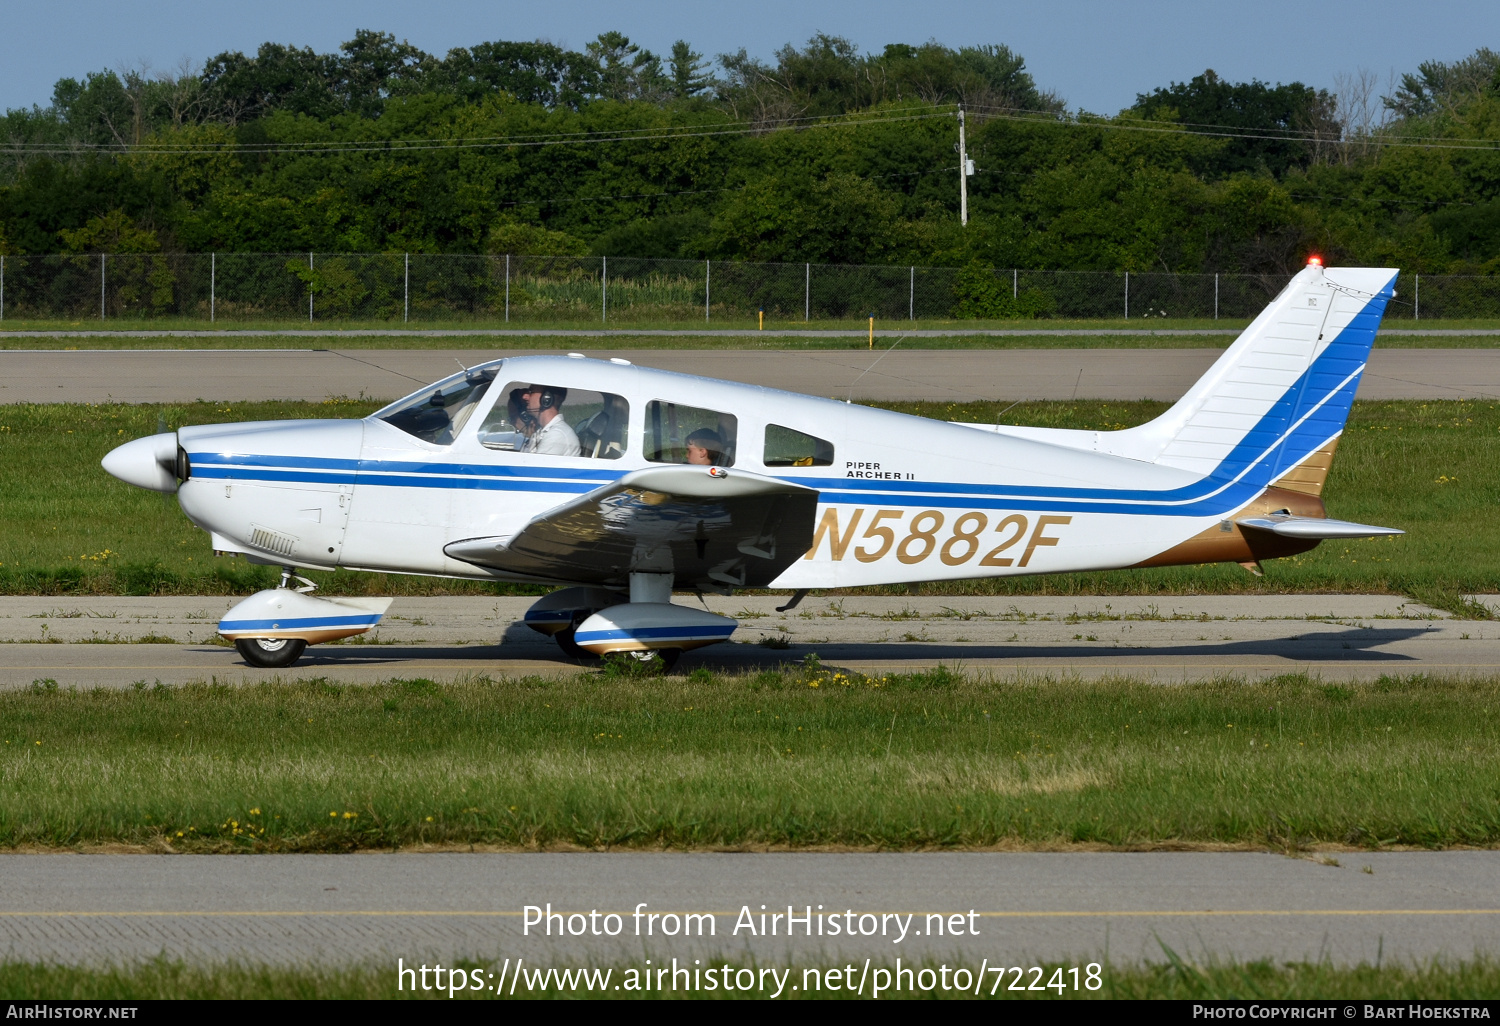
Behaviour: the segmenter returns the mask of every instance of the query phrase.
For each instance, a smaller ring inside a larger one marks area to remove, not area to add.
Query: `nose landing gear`
[[[310,594],[317,585],[297,574],[295,567],[284,567],[280,587],[258,592],[231,608],[219,622],[219,634],[232,642],[245,662],[257,668],[285,668],[297,662],[309,644],[331,641],[362,634],[378,624],[391,602],[391,598],[318,598]]]

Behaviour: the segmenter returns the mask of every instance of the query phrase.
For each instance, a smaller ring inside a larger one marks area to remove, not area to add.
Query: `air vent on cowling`
[[[296,538],[257,526],[252,525],[250,544],[255,547],[282,555],[289,556],[292,551]]]

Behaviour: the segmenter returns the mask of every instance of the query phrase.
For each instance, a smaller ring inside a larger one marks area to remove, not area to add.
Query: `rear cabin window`
[[[737,418],[730,414],[656,399],[646,407],[645,440],[645,457],[651,462],[718,466],[733,466],[737,431]]]
[[[534,454],[604,459],[620,459],[628,445],[628,401],[618,395],[537,382],[510,382],[498,396],[478,431],[479,442],[488,449]]]
[[[833,465],[834,448],[831,442],[785,426],[771,424],[766,427],[763,464],[768,467],[812,467]]]
[[[429,389],[411,396],[377,415],[384,421],[426,442],[443,445],[451,444],[462,429],[492,383],[496,372],[494,367],[481,367],[467,370],[438,382]]]

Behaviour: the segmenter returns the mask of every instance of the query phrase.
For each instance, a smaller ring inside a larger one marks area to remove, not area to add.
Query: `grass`
[[[629,330],[692,333],[701,330],[759,331],[756,311],[714,310],[711,320],[704,322],[701,304],[695,312],[679,317],[635,316],[612,309],[609,321],[601,321],[597,306],[574,317],[526,317],[518,310],[509,322],[500,317],[397,320],[320,318],[310,324],[305,318],[263,319],[134,318],[18,319],[10,316],[0,323],[0,335],[21,332],[135,332],[158,333],[177,331],[210,332],[338,332],[352,335],[372,331],[409,333],[430,332],[561,330],[600,332]],[[1215,318],[979,319],[877,317],[878,330],[1038,330],[1204,330],[1242,329],[1252,318]],[[816,322],[795,318],[781,319],[768,315],[763,326],[769,332],[863,331],[868,329],[867,317],[821,318]],[[1500,328],[1500,319],[1417,322],[1390,322],[1423,327]]]
[[[1406,594],[1461,615],[1483,618],[1487,611],[1466,601],[1464,595],[1500,592],[1500,533],[1474,530],[1500,503],[1500,403],[1459,401],[1356,402],[1325,493],[1331,516],[1403,528],[1411,533],[1396,539],[1329,542],[1302,556],[1269,562],[1264,579],[1222,565],[1000,579],[864,590],[868,592],[969,595],[1350,592]],[[323,402],[199,403],[167,406],[31,404],[0,405],[0,586],[3,594],[244,594],[274,584],[275,571],[237,559],[213,559],[207,536],[188,522],[172,499],[118,482],[100,470],[98,460],[118,443],[167,426],[285,418],[363,416],[381,405],[373,400],[330,399]],[[951,420],[1110,430],[1146,421],[1166,408],[1166,403],[1076,401],[1064,403],[885,404],[905,412]],[[410,577],[342,572],[315,575],[327,594],[428,595],[538,592],[537,588]]]
[[[10,338],[0,333],[0,350],[66,349],[71,350],[178,349],[381,350],[476,350],[486,352],[540,351],[695,350],[727,350],[866,351],[866,337],[802,337],[767,332],[750,336],[600,334],[591,336],[474,336],[430,335],[396,338],[366,335],[289,337],[266,335],[176,338],[65,337],[56,339]],[[904,338],[902,350],[1114,348],[1223,348],[1233,341],[1234,335],[1121,335],[1111,336],[1049,335],[989,336],[973,335]],[[882,330],[875,339],[876,349],[889,347],[903,336]],[[1469,339],[1477,346],[1500,343],[1481,335]],[[1433,345],[1431,338],[1418,337],[1406,341]],[[1442,348],[1453,348],[1444,335]]]
[[[136,845],[143,850],[201,852],[317,852],[482,845],[518,850],[557,849],[1161,849],[1203,847],[1296,851],[1318,846],[1435,848],[1500,842],[1500,679],[1384,678],[1370,684],[1327,684],[1295,674],[1249,684],[1225,679],[1167,688],[1141,681],[981,680],[944,668],[875,679],[821,667],[813,656],[802,665],[749,675],[648,678],[472,679],[443,685],[423,678],[344,687],[320,678],[233,687],[208,684],[72,691],[47,681],[0,697],[0,848]]]
[[[1099,991],[1067,991],[1061,996],[1074,999],[1279,1000],[1491,1000],[1500,989],[1500,962],[1483,956],[1467,961],[1438,960],[1416,964],[1335,966],[1327,962],[1226,961],[1197,965],[1173,957],[1156,964],[1106,968]],[[102,968],[59,966],[12,961],[0,963],[0,1000],[109,1000],[380,999],[449,1000],[447,990],[397,991],[392,969],[369,966],[341,968],[278,968],[237,964],[202,965],[161,958],[135,966]],[[646,999],[760,997],[768,994],[727,994],[723,991],[633,993],[609,991],[591,994],[612,999],[639,997]],[[592,993],[583,987],[561,988],[554,975],[542,987],[517,989],[516,997],[587,997]],[[860,996],[847,991],[814,993],[788,990],[782,998],[843,999]],[[1016,993],[1001,987],[995,998],[1057,1000],[1055,992]],[[460,960],[453,968],[500,973],[501,965]],[[608,970],[616,983],[628,969],[640,966],[600,964],[589,969]],[[495,998],[482,991],[456,991],[455,998]],[[972,997],[939,989],[920,997]],[[805,965],[796,965],[788,982],[800,984]],[[725,961],[734,969],[758,967],[733,958]],[[1071,968],[1049,962],[1043,978],[1058,968]],[[990,984],[984,984],[981,996],[989,996]]]
[[[857,350],[866,348],[866,322],[776,323],[759,332],[752,321],[714,323],[711,330],[737,332],[730,335],[708,334],[691,325],[577,323],[526,327],[462,323],[401,326],[388,324],[326,324],[309,329],[305,324],[210,325],[197,322],[119,322],[101,327],[99,322],[37,323],[6,321],[0,329],[0,350],[63,349],[378,349],[573,350],[581,347],[616,350]],[[890,346],[899,338],[903,349],[1134,349],[1225,348],[1248,320],[1134,321],[877,322],[876,348]],[[1382,348],[1500,348],[1500,337],[1480,334],[1442,335],[1410,334],[1435,330],[1496,330],[1500,321],[1455,322],[1386,320],[1380,339]],[[556,336],[526,332],[559,329],[578,331],[589,335]],[[954,332],[940,337],[905,336],[912,329]],[[22,331],[64,332],[56,337],[25,336]],[[843,331],[855,334],[831,337],[807,334],[820,331]],[[507,330],[510,334],[463,334],[490,329]],[[171,331],[203,332],[189,336],[164,335]],[[145,332],[131,335],[100,334],[111,331]],[[1089,334],[1101,331],[1128,331],[1134,334]]]

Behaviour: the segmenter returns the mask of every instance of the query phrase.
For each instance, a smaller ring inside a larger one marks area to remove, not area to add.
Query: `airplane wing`
[[[539,515],[513,536],[466,539],[449,543],[443,551],[454,559],[510,573],[538,578],[621,587],[632,571],[673,572],[677,585],[721,591],[730,587],[766,587],[811,546],[819,491],[749,472],[715,467],[673,465],[636,471]]]
[[[1235,521],[1239,526],[1268,532],[1285,537],[1317,539],[1361,538],[1404,534],[1404,530],[1355,523],[1331,519],[1272,513],[1262,516],[1242,518]]]

